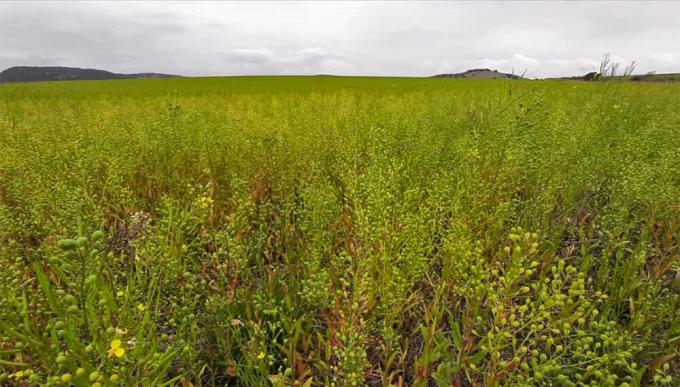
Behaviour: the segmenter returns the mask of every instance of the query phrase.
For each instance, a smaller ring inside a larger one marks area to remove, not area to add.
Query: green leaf
[[[43,292],[46,296],[51,307],[53,312],[58,315],[63,315],[63,310],[57,301],[56,293],[42,267],[41,268],[41,264],[37,262],[33,264],[33,269],[35,273],[40,287]]]

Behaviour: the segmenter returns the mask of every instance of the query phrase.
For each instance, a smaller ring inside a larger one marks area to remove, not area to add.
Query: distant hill
[[[64,67],[17,66],[6,69],[0,73],[0,83],[19,82],[54,81],[71,80],[101,80],[124,79],[159,78],[179,77],[176,75],[153,73],[117,74],[105,70]]]
[[[652,73],[641,75],[633,75],[629,77],[630,81],[637,82],[680,82],[680,73],[664,73],[660,74]]]
[[[666,73],[660,74],[652,73],[636,75],[619,75],[602,77],[598,72],[591,72],[582,76],[577,76],[554,78],[546,78],[549,80],[561,80],[584,81],[606,81],[610,82],[614,81],[619,82],[680,82],[680,73]]]
[[[484,69],[471,69],[461,73],[439,74],[432,76],[434,78],[462,78],[485,79],[523,79],[521,76],[512,74],[503,73],[496,70]]]

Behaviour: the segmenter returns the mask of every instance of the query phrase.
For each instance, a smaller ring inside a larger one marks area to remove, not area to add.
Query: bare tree
[[[620,64],[620,63],[611,61],[611,55],[608,53],[604,54],[600,64],[600,69],[599,73],[601,77],[615,77],[617,74]],[[624,75],[631,75],[637,64],[634,60],[631,64],[626,67],[624,71]]]
[[[607,76],[610,70],[611,62],[610,53],[605,53],[601,61],[599,72],[602,76]]]
[[[525,79],[525,76],[528,70],[528,69],[525,68],[525,69],[521,75],[516,75],[515,73],[515,69],[513,66],[510,76],[510,78],[516,80],[521,79]]]
[[[633,61],[625,68],[624,72],[624,76],[631,76],[637,65],[637,61]]]
[[[612,63],[610,66],[610,75],[608,76],[612,77],[616,76],[617,71],[619,66],[619,63]]]

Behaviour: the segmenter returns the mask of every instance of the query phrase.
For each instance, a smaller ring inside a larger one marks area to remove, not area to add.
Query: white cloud
[[[480,61],[480,66],[484,68],[488,68],[505,72],[513,72],[516,74],[521,74],[525,72],[529,73],[534,71],[540,63],[537,59],[520,54],[515,54],[511,57],[502,59],[493,59],[485,58]]]
[[[241,48],[229,50],[227,58],[231,66],[238,66],[246,74],[256,74],[263,69],[267,69],[268,74],[310,74],[323,73],[348,74],[355,70],[354,65],[337,56],[333,55],[318,47],[306,47],[297,50],[287,51],[279,51],[268,48]]]
[[[582,75],[594,71],[598,71],[600,63],[600,61],[592,58],[575,58],[571,59],[550,59],[546,61],[545,72],[551,74],[559,75],[560,74],[567,74]]]
[[[624,2],[615,4],[596,2],[486,2],[475,3],[407,2],[322,2],[169,2],[160,7],[154,2],[52,2],[46,3],[0,2],[0,69],[14,65],[67,65],[133,72],[154,71],[192,75],[295,74],[338,73],[342,74],[423,76],[445,72],[457,72],[476,67],[488,67],[504,71],[529,71],[529,75],[539,77],[581,74],[596,69],[603,53],[608,52],[624,67],[631,60],[638,60],[640,72],[655,70],[659,72],[680,71],[680,56],[675,49],[680,38],[680,2]]]
[[[656,53],[651,56],[649,63],[645,68],[648,71],[654,71],[658,73],[671,72],[680,72],[680,54],[676,52],[659,52],[661,53]]]
[[[233,59],[251,63],[260,63],[264,61],[270,61],[274,59],[274,53],[271,49],[263,48],[250,48],[248,49],[240,48],[238,49],[232,49],[229,51],[231,54]]]

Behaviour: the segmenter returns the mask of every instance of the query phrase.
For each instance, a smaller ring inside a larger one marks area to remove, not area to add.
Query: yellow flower
[[[121,340],[117,339],[115,339],[110,343],[110,348],[107,353],[109,357],[114,357],[121,358],[125,353],[125,349],[121,347]]]
[[[143,312],[146,308],[146,306],[144,304],[140,303],[137,305],[137,309],[141,312]]]
[[[123,297],[124,293],[122,290],[119,290],[116,295],[117,295],[118,299],[119,298]]]
[[[265,358],[265,354],[264,352],[260,352],[257,356],[258,357],[256,358],[260,360]]]

